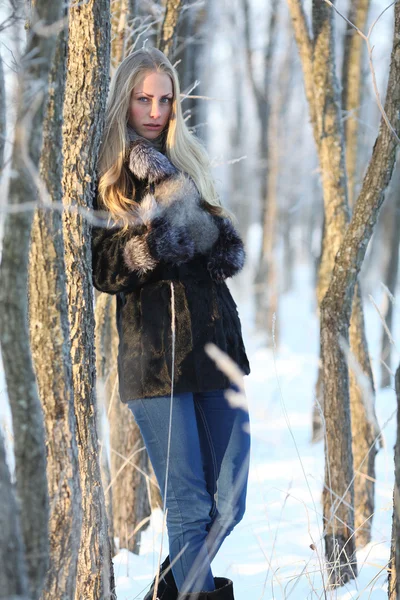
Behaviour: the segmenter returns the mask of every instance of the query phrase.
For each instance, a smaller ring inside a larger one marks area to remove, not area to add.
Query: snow
[[[323,559],[321,494],[324,475],[324,460],[323,443],[311,444],[312,407],[318,364],[318,325],[310,269],[300,266],[296,271],[295,288],[281,299],[278,321],[282,345],[275,351],[267,349],[260,334],[252,330],[252,302],[240,294],[240,283],[233,292],[237,298],[252,369],[251,375],[246,378],[246,390],[250,407],[252,448],[246,516],[226,540],[212,564],[213,574],[233,579],[236,600],[278,600],[290,598],[296,600],[323,598],[346,600],[362,598],[373,600],[387,599],[387,574],[385,568],[390,556],[396,399],[393,388],[377,392],[376,409],[380,425],[384,426],[385,446],[376,457],[376,512],[374,516],[371,543],[357,553],[359,575],[357,580],[337,590],[324,592],[321,570]],[[143,597],[153,578],[159,558],[162,529],[161,511],[153,511],[149,528],[142,535],[140,556],[121,549],[114,560],[118,600],[133,600]],[[366,305],[367,329],[374,371],[377,376],[379,362],[380,320],[371,302]],[[399,340],[399,322],[397,309],[393,338]],[[167,532],[164,532],[162,560],[168,552]],[[379,304],[383,301],[378,291],[374,300]],[[396,354],[394,364],[400,358]]]
[[[277,320],[281,341],[279,349],[274,352],[266,348],[261,334],[252,328],[253,312],[251,296],[246,295],[248,272],[232,284],[232,290],[238,303],[252,372],[246,379],[246,388],[250,409],[252,437],[252,449],[246,514],[243,520],[226,540],[212,564],[214,575],[233,579],[236,600],[278,600],[290,598],[296,600],[323,598],[343,600],[380,600],[387,597],[387,574],[385,568],[390,555],[393,480],[393,451],[395,440],[396,397],[393,389],[377,390],[376,409],[379,422],[384,429],[385,446],[376,457],[376,513],[373,521],[372,542],[357,553],[359,575],[357,580],[337,590],[324,594],[321,572],[323,546],[321,542],[322,510],[320,502],[324,475],[324,454],[322,441],[315,445],[310,444],[313,398],[318,365],[318,324],[311,272],[309,267],[296,265],[295,288],[281,298]],[[139,557],[122,548],[114,559],[118,600],[142,599],[153,578],[159,558],[163,519],[160,511],[154,511],[148,529],[142,534],[141,551]],[[381,326],[379,316],[371,300],[365,302],[368,339],[375,378],[378,382]],[[5,435],[10,467],[13,471],[11,423],[3,374],[0,368],[0,425]],[[395,342],[399,347],[400,331],[399,310],[396,304],[395,324],[392,333]],[[384,301],[383,291],[378,280],[375,286],[374,300],[380,308]],[[162,560],[168,552],[168,537],[164,531]],[[392,369],[400,362],[398,352],[394,351]],[[249,246],[249,263],[252,263],[252,252]]]

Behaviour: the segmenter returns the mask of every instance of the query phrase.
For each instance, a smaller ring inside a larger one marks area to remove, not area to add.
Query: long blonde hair
[[[113,220],[122,225],[124,231],[128,230],[129,216],[135,212],[134,190],[131,198],[127,196],[132,186],[132,181],[125,165],[129,144],[126,130],[131,93],[134,87],[139,84],[144,76],[152,71],[169,74],[173,85],[173,97],[171,115],[167,126],[166,143],[166,155],[177,168],[191,177],[196,185],[207,209],[214,214],[229,216],[229,212],[223,209],[215,189],[210,170],[210,165],[207,153],[198,139],[190,133],[183,118],[180,100],[180,90],[178,74],[166,56],[159,49],[146,47],[135,51],[123,60],[116,71],[111,82],[106,111],[105,126],[98,162],[99,183],[98,188],[98,207],[108,210]]]

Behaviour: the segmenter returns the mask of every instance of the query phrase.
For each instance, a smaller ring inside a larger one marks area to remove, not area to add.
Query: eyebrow
[[[136,91],[135,95],[143,94],[149,97],[153,98],[154,96],[141,91],[137,92]],[[162,97],[172,96],[172,93],[168,93],[162,96],[160,97],[164,98]]]

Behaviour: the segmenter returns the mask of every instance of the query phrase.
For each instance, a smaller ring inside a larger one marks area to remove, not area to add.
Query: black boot
[[[193,592],[179,595],[177,600],[234,600],[233,589],[233,585],[232,581],[226,578],[216,577],[214,579],[216,589],[212,591]]]
[[[159,600],[176,600],[178,595],[178,591],[175,582],[171,568],[164,576],[163,573],[170,565],[169,555],[167,557],[164,561],[160,567],[159,579],[157,593],[156,598]],[[156,578],[155,577],[149,590],[143,600],[152,600],[153,596]]]

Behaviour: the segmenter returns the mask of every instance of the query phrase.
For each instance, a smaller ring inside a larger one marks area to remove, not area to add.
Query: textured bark
[[[340,91],[335,69],[334,23],[332,10],[324,3],[313,0],[312,21],[313,40],[309,36],[305,16],[300,3],[295,0],[288,0],[297,43],[302,63],[306,94],[310,107],[310,113],[319,159],[324,200],[325,222],[317,295],[320,306],[328,287],[336,254],[339,248],[349,218],[344,153],[344,140],[340,109]],[[329,576],[328,585],[341,585],[358,574],[355,558],[354,519],[353,507],[354,493],[352,481],[353,467],[349,397],[340,393],[341,387],[348,388],[348,374],[332,369],[333,364],[324,353],[324,349],[331,339],[328,323],[321,322],[321,342],[323,373],[324,417],[326,427],[325,444],[325,484],[323,494],[325,545],[325,551],[329,566]],[[337,496],[344,501],[335,502]],[[328,395],[328,388],[333,391]]]
[[[326,224],[323,242],[317,294],[320,306],[328,286],[336,254],[348,221],[348,213],[343,134],[340,111],[340,98],[339,87],[335,72],[334,23],[332,11],[327,5],[313,1],[313,63],[314,107],[317,133],[317,146],[321,170]],[[341,393],[341,386],[348,386],[348,380],[343,373],[332,369],[333,365],[324,354],[324,347],[330,343],[329,328],[321,319],[321,340],[324,395],[323,409],[326,428],[325,449],[325,481],[323,500],[326,558],[330,564],[335,563],[335,568],[329,570],[329,584],[341,585],[358,574],[355,557],[354,519],[353,465],[349,398]],[[339,504],[335,501],[337,496],[344,499]]]
[[[231,121],[231,126],[229,132],[229,146],[232,157],[239,157],[246,153],[243,151],[244,129],[244,116],[243,95],[241,89],[245,75],[241,60],[237,60],[236,52],[238,41],[237,37],[239,25],[237,11],[232,9],[228,26],[230,30],[229,39],[231,50],[232,62],[231,69],[234,80],[233,85],[237,91],[232,98],[234,117]],[[229,189],[227,191],[232,211],[236,215],[241,234],[245,236],[250,223],[250,212],[247,203],[243,193],[243,182],[246,176],[246,162],[242,160],[231,165],[228,180]],[[210,10],[208,26],[212,28],[213,19],[216,19]]]
[[[141,532],[133,533],[138,524],[145,518],[150,516],[151,510],[145,476],[148,470],[148,459],[143,440],[138,427],[129,408],[120,401],[117,395],[110,410],[109,416],[110,422],[111,468],[114,507],[113,511],[114,523],[114,533],[119,539],[120,548],[126,548],[139,555]],[[123,422],[125,427],[120,427]]]
[[[375,459],[376,452],[374,440],[376,435],[375,398],[375,392],[365,330],[362,297],[358,284],[353,302],[350,330],[350,348],[358,366],[359,376],[351,370],[349,379],[354,465],[355,470],[354,489],[356,543],[358,547],[364,546],[371,541],[372,516],[375,512],[374,495]],[[355,196],[355,180],[357,168],[359,108],[361,99],[362,67],[362,58],[365,42],[352,26],[348,25],[346,31],[342,75],[342,109],[347,113],[344,121],[346,150],[346,168],[348,179],[348,187],[349,205],[353,207]],[[353,0],[350,6],[348,19],[362,31],[365,29],[368,15],[370,0]],[[369,391],[363,399],[364,393],[360,379],[365,377],[369,382]],[[361,471],[366,477],[357,473],[359,464]],[[366,402],[369,406],[369,410],[365,407]]]
[[[183,40],[176,48],[173,58],[178,61],[177,66],[181,89],[185,93],[191,89],[196,80],[203,81],[202,72],[202,66],[204,51],[206,27],[207,10],[204,6],[199,8],[195,6],[182,12],[177,31],[177,39]],[[196,127],[204,122],[203,116],[203,111],[205,103],[202,99],[189,97],[184,99],[182,107],[184,110],[184,117],[189,116],[187,123],[191,130],[201,137],[203,130]],[[193,93],[195,96],[198,92],[198,88]]]
[[[356,284],[352,307],[349,334],[351,352],[357,365],[350,367],[349,382],[354,476],[354,497],[356,540],[357,548],[362,547],[371,541],[371,535],[372,517],[375,511],[375,473],[376,439],[379,434],[379,430],[375,413],[375,391],[365,331],[365,326],[360,285]]]
[[[263,66],[264,77],[262,88],[257,84],[252,61],[252,56],[250,18],[250,6],[248,0],[242,0],[242,5],[244,17],[245,55],[249,80],[254,97],[261,131],[259,152],[260,162],[262,166],[260,195],[262,204],[261,215],[261,220],[263,227],[263,240],[257,269],[254,282],[255,290],[256,322],[266,330],[270,330],[271,324],[266,315],[266,292],[267,266],[268,258],[266,254],[269,242],[268,237],[268,192],[272,190],[269,183],[271,158],[269,154],[270,124],[272,107],[271,100],[271,93],[273,82],[273,63],[276,46],[278,25],[278,0],[271,1],[267,31],[267,42],[264,49]]]
[[[126,49],[128,38],[130,32],[129,23],[130,10],[129,9],[129,0],[119,0],[113,3],[113,9],[111,23],[111,64],[115,69],[126,56]]]
[[[28,305],[27,301],[29,240],[33,213],[27,210],[6,215],[4,226],[3,250],[0,274],[0,332],[5,375],[13,422],[16,475],[16,492],[20,507],[21,526],[25,549],[31,600],[39,598],[48,564],[48,504],[43,416],[37,391],[29,344]],[[15,207],[29,199],[36,198],[37,189],[22,153],[27,153],[34,170],[38,167],[42,143],[42,129],[44,110],[47,99],[47,82],[56,40],[55,36],[37,36],[32,26],[21,66],[17,100],[17,121],[11,165],[13,174],[9,190],[9,204]],[[59,20],[61,13],[61,2],[56,0],[44,0],[38,4],[32,17],[32,25],[41,20],[47,26]],[[27,135],[27,121],[30,127]],[[31,60],[33,54],[36,60]]]
[[[95,290],[95,337],[97,392],[99,407],[99,414],[98,425],[100,437],[102,441],[100,460],[101,476],[103,487],[105,491],[105,500],[108,524],[108,535],[112,557],[116,554],[113,523],[113,500],[111,482],[111,475],[109,455],[106,451],[105,433],[102,424],[102,414],[106,413],[107,409],[105,395],[104,382],[108,380],[112,367],[109,361],[110,351],[109,351],[113,344],[110,337],[111,323],[113,317],[110,313],[109,306],[113,303],[114,297],[109,295],[100,293]]]
[[[325,403],[330,408],[329,412],[334,414],[339,407],[346,407],[349,399],[348,378],[348,367],[346,357],[341,347],[342,340],[347,340],[354,291],[357,279],[374,226],[394,167],[396,146],[396,140],[382,118],[378,136],[374,146],[373,152],[353,214],[351,221],[346,231],[338,253],[330,285],[321,306],[321,334],[324,381]],[[389,77],[385,105],[385,110],[389,120],[398,135],[400,131],[399,108],[400,104],[400,4],[395,4],[395,25]],[[329,449],[331,461],[341,452],[345,452],[347,448],[337,444],[336,436],[332,439]],[[349,499],[351,488],[346,493],[342,486],[335,487],[335,476],[331,480],[332,489],[341,497],[345,493],[345,499]],[[324,514],[328,517],[330,508],[329,490],[324,492]],[[337,429],[343,426],[343,420],[338,420],[336,424],[332,423]],[[338,531],[342,535],[342,525],[338,524]],[[346,469],[348,460],[343,463],[342,468]],[[339,510],[339,518],[343,519],[343,512]],[[342,417],[346,416],[342,408]],[[327,422],[328,433],[330,427]],[[336,581],[340,574],[335,577]]]
[[[115,321],[115,296],[101,294],[97,297],[96,306],[96,336],[97,374],[105,382],[104,391],[105,408],[107,412],[110,426],[111,466],[111,483],[108,487],[112,497],[113,532],[119,539],[119,546],[126,548],[135,553],[139,554],[141,531],[133,533],[137,525],[145,518],[150,516],[151,510],[145,476],[148,470],[148,458],[140,431],[128,407],[120,402],[118,394],[118,376],[117,371],[118,337]]]
[[[0,54],[0,177],[4,166],[4,150],[5,146],[6,126],[6,104],[5,87],[3,67],[3,61]]]
[[[398,160],[392,181],[391,190],[391,201],[394,205],[391,214],[389,250],[389,256],[385,270],[384,283],[393,297],[394,297],[398,279],[399,259],[400,229],[400,161]],[[390,368],[391,364],[391,360],[392,344],[384,328],[382,328],[381,349],[381,358],[382,362],[381,371],[381,386],[384,387],[391,385],[391,376],[386,365]],[[388,297],[386,309],[383,312],[383,316],[386,322],[389,331],[392,331],[393,321],[393,300]]]
[[[346,144],[346,167],[348,182],[348,193],[349,203],[352,207],[356,198],[355,191],[357,167],[358,143],[358,136],[362,82],[362,60],[365,42],[354,28],[347,23],[344,47],[342,74],[342,109],[344,113],[344,121]],[[364,31],[366,26],[370,4],[370,0],[351,0],[348,17],[349,21],[358,27],[359,31]]]
[[[159,36],[158,48],[167,56],[171,59],[174,53],[176,42],[176,33],[180,14],[183,4],[183,0],[166,0],[165,13]]]
[[[114,594],[113,572],[107,530],[107,519],[99,463],[96,418],[94,334],[93,292],[91,278],[91,240],[89,223],[80,213],[68,210],[69,206],[85,208],[92,205],[92,191],[96,176],[96,164],[104,123],[105,105],[108,87],[108,74],[110,55],[110,0],[90,0],[84,3],[73,1],[70,6],[69,33],[66,91],[64,105],[63,146],[64,161],[63,186],[65,211],[63,215],[63,227],[73,374],[73,385],[77,426],[80,481],[82,491],[83,519],[75,600],[109,598]]]
[[[43,599],[72,598],[74,593],[81,525],[81,491],[79,486],[77,449],[69,333],[62,227],[62,217],[59,211],[38,209],[32,223],[29,281],[29,298],[31,347],[39,393],[45,418],[48,490],[51,507],[49,521],[50,563],[42,596]],[[57,46],[49,81],[50,87],[49,98],[43,130],[43,147],[40,165],[40,172],[53,202],[62,202],[62,112],[64,96],[66,41],[66,29],[58,35]]]
[[[392,532],[391,551],[388,587],[388,596],[389,600],[398,600],[400,597],[400,579],[399,575],[400,571],[400,366],[395,374],[395,382],[397,401],[397,436],[395,448],[394,469],[395,467],[395,479],[393,497],[393,509]]]
[[[24,552],[22,537],[20,528],[18,511],[7,463],[3,437],[0,430],[0,529],[1,533],[0,540],[0,598],[8,600],[11,595],[21,600],[28,600],[28,584]]]
[[[273,336],[272,333],[274,317],[278,312],[279,299],[278,270],[280,270],[276,249],[280,227],[280,216],[278,196],[278,190],[280,173],[281,151],[281,145],[275,141],[283,139],[283,127],[290,97],[293,51],[290,32],[287,39],[286,48],[282,59],[278,65],[279,79],[276,84],[275,96],[271,111],[267,136],[267,191],[264,204],[264,214],[262,248],[262,256],[260,268],[263,272],[263,289],[258,291],[263,297],[258,308],[256,319],[260,327],[267,328],[270,344],[279,345],[279,317],[275,322]]]

